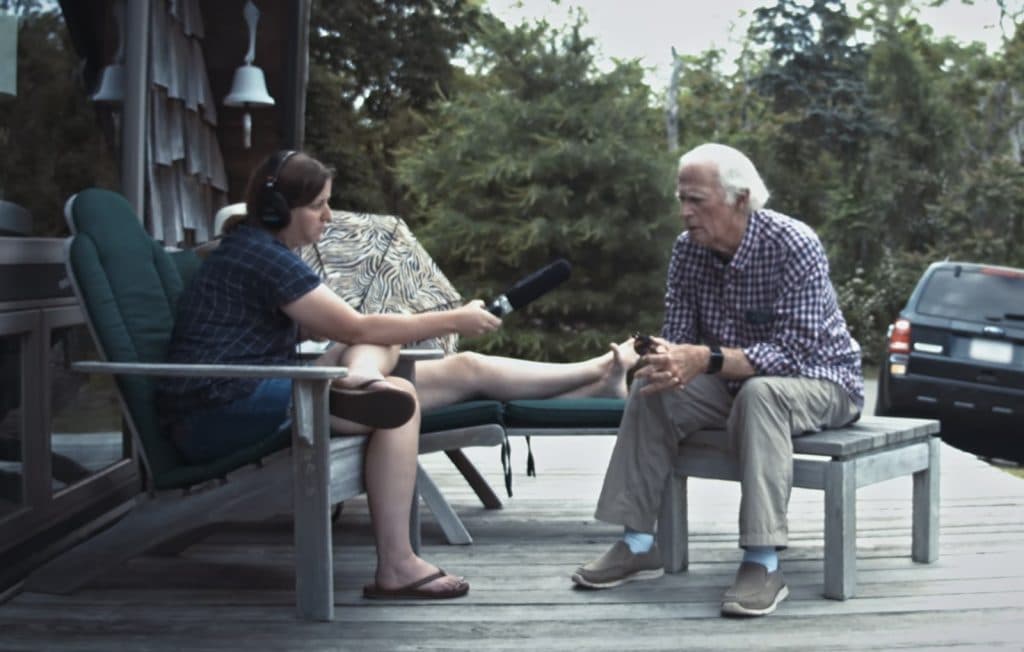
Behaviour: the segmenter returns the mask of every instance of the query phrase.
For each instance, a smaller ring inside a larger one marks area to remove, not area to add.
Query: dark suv
[[[975,454],[1024,462],[1024,270],[969,263],[945,262],[932,264],[923,275],[895,323],[888,326],[888,354],[880,369],[875,414],[883,415],[938,418],[942,424],[942,438],[950,444]]]

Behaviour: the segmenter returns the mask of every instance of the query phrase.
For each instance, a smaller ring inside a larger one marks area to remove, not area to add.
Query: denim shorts
[[[206,463],[257,443],[291,424],[292,381],[288,379],[266,379],[261,382],[252,394],[225,405],[194,411],[184,418],[174,430],[173,439],[179,450],[189,463]]]

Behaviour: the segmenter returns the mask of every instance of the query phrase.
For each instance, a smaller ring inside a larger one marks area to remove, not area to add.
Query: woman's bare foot
[[[636,364],[639,357],[634,350],[632,337],[620,344],[612,343],[609,346],[611,354],[608,364],[602,376],[600,383],[604,389],[599,395],[617,398],[624,398],[628,392],[626,381],[626,375],[629,369]]]
[[[640,356],[635,349],[635,342],[636,338],[631,336],[622,342],[616,345],[620,354],[620,362],[627,370],[636,365],[639,360]]]

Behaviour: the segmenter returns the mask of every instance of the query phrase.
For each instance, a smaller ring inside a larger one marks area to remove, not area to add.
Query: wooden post
[[[145,195],[148,98],[149,45],[151,0],[132,0],[125,3],[125,79],[124,115],[122,124],[121,185],[122,193],[131,205],[141,221],[145,223],[144,199]]]
[[[328,395],[329,380],[306,380],[295,379],[293,383],[294,419],[292,440],[296,600],[298,613],[302,619],[328,621],[333,620],[333,569],[330,494],[329,426]]]

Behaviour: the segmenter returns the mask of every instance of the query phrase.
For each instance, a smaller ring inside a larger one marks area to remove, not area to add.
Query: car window
[[[916,311],[923,314],[948,318],[990,320],[1021,318],[1024,313],[1024,273],[1016,274],[1000,271],[996,273],[979,270],[972,270],[949,268],[942,268],[935,271],[928,280],[918,301]]]

